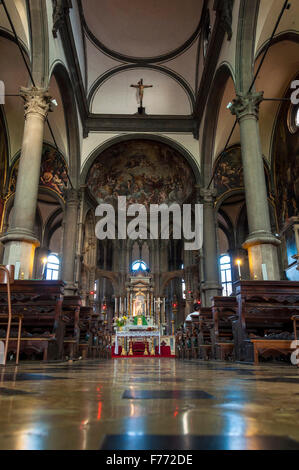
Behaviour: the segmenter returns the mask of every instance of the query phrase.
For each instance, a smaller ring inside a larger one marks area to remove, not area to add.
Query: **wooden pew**
[[[93,312],[90,317],[89,329],[91,337],[91,345],[90,349],[92,358],[104,357],[105,355],[106,349],[105,351],[106,345],[106,339],[104,334],[100,336],[100,324],[99,315]]]
[[[199,343],[198,342],[199,351],[199,355],[201,359],[207,360],[212,358],[212,350],[211,333],[211,329],[213,325],[212,309],[209,307],[201,307],[199,313],[200,313],[199,318],[199,333],[198,337]]]
[[[28,281],[16,280],[12,285],[11,291],[12,305],[12,309],[13,313],[23,315],[23,325],[21,341],[21,352],[32,352],[42,354],[44,359],[63,359],[63,349],[64,327],[62,316],[62,305],[64,290],[64,282],[60,281]],[[5,312],[7,308],[7,297],[5,289],[0,285],[0,310]],[[9,344],[10,350],[15,352],[16,348],[16,342],[12,336],[12,340]]]
[[[88,306],[81,306],[80,310],[79,327],[80,334],[79,341],[79,352],[80,356],[84,359],[90,357],[91,353],[92,339],[92,335],[90,329],[91,318],[93,313],[93,308]]]
[[[236,295],[238,307],[237,316],[233,322],[236,356],[236,360],[247,361],[258,361],[258,353],[265,354],[274,351],[285,354],[290,353],[289,348],[292,332],[292,316],[299,313],[299,282],[283,281],[241,281],[236,284]],[[281,338],[273,339],[272,335],[275,334],[279,337],[283,333],[289,333],[289,339]]]
[[[80,325],[79,327],[80,315],[80,311],[82,303],[81,296],[64,296],[62,307],[62,315],[64,326],[64,356],[68,356],[70,360],[78,357],[79,353]]]
[[[192,324],[191,343],[191,352],[192,358],[197,359],[199,358],[199,315],[197,314],[191,314]]]
[[[221,360],[232,359],[234,354],[234,341],[233,334],[231,317],[237,313],[237,304],[236,297],[214,297],[212,301],[213,327],[211,333],[213,347],[213,351],[215,358]]]

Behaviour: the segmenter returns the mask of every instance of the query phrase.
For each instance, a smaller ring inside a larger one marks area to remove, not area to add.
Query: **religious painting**
[[[230,190],[244,187],[243,166],[242,167],[241,146],[235,146],[226,150],[226,152],[221,155],[216,162],[214,183],[219,195],[221,195]]]
[[[288,124],[289,102],[283,104],[279,116],[274,139],[274,171],[276,191],[276,201],[277,213],[280,229],[281,231],[291,217],[299,216],[299,142],[298,133],[292,134],[289,129]]]
[[[215,172],[214,183],[219,195],[220,196],[228,191],[238,189],[244,189],[244,179],[242,157],[241,152],[241,148],[238,144],[237,146],[233,146],[228,149],[220,155],[215,164]],[[268,197],[270,194],[270,177],[268,169],[264,162],[264,168],[266,181],[267,191]]]
[[[99,204],[108,203],[116,205],[118,196],[127,196],[127,205],[135,203],[142,204],[147,207],[151,204],[162,204],[183,203],[191,196],[195,183],[195,178],[191,168],[183,156],[175,150],[163,143],[143,140],[132,140],[114,145],[97,157],[88,174],[87,179],[88,188]]]
[[[136,295],[133,301],[133,316],[142,316],[146,315],[146,300],[144,295],[140,293]]]
[[[62,156],[53,148],[47,145],[44,145],[41,163],[40,179],[39,186],[47,188],[55,192],[64,199],[65,192],[67,188],[67,167],[65,162]],[[18,159],[11,173],[9,184],[9,192],[11,193],[15,192],[18,172],[19,166],[19,159]]]

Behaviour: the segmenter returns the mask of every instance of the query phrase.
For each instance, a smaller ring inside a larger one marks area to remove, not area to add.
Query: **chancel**
[[[122,450],[299,450],[298,337],[299,301],[299,2],[280,0],[96,0],[4,0],[0,1],[0,221],[0,450],[112,450],[110,464],[137,463],[133,456],[126,462],[116,452]]]

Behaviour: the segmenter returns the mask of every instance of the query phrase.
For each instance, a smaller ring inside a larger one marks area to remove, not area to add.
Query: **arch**
[[[125,71],[129,70],[146,68],[152,70],[162,73],[166,75],[177,82],[183,89],[187,95],[189,99],[191,107],[191,115],[194,110],[195,104],[195,98],[194,93],[188,83],[179,75],[170,69],[168,69],[159,65],[147,65],[145,68],[145,65],[131,64],[126,64],[115,68],[105,73],[95,81],[90,90],[88,94],[88,107],[89,109],[96,94],[101,85],[108,80],[114,76]]]
[[[198,163],[190,152],[181,145],[175,141],[167,137],[150,134],[127,134],[112,138],[95,148],[86,160],[81,173],[81,184],[85,184],[88,173],[95,159],[103,152],[114,145],[118,143],[124,142],[132,140],[150,140],[163,143],[169,146],[181,154],[187,161],[191,167],[195,176],[196,184],[200,184],[201,180],[201,176],[199,167]]]
[[[69,167],[69,174],[72,184],[75,189],[78,189],[79,185],[80,163],[80,153],[79,130],[77,111],[76,107],[75,94],[69,74],[65,66],[59,61],[52,69],[51,76],[54,75],[61,93],[63,103],[66,125],[68,132]]]
[[[18,170],[18,164],[20,159],[21,153],[21,149],[13,158],[10,166],[9,173],[7,180],[7,194],[14,194],[16,187],[16,177]],[[45,185],[43,185],[40,180],[39,185],[38,193],[48,194],[54,197],[61,206],[64,209],[65,195],[62,190],[60,192],[52,187]],[[56,148],[51,144],[49,144],[44,141],[43,145],[42,154],[42,159],[45,154],[44,151],[52,150],[56,152]],[[64,167],[64,171],[67,171],[67,165],[64,157],[59,149],[55,155],[55,162],[57,159],[57,154],[63,163]],[[41,163],[41,167],[42,169],[43,159]],[[65,187],[63,184],[63,188]]]
[[[236,88],[238,92],[247,92],[250,88],[253,77],[254,67],[254,53],[258,16],[260,4],[260,0],[241,0],[240,4],[238,26],[236,54]]]
[[[95,271],[96,276],[94,277],[99,278],[104,278],[108,279],[111,283],[113,287],[115,295],[119,290],[118,285],[118,278],[117,274],[110,271],[103,270],[98,268],[96,268],[96,273]]]
[[[49,68],[49,43],[48,24],[46,4],[43,0],[31,0],[27,2],[30,16],[31,34],[32,62],[32,73],[36,86],[45,88],[48,86]]]
[[[176,271],[165,273],[162,274],[161,285],[161,294],[162,296],[165,294],[165,290],[167,286],[172,280],[177,279],[183,279],[185,275],[185,270],[178,270]]]
[[[204,123],[202,147],[202,160],[201,165],[203,176],[203,185],[206,186],[209,184],[212,173],[213,157],[213,153],[215,142],[215,137],[217,129],[221,99],[224,93],[226,84],[230,77],[235,84],[234,79],[231,69],[227,64],[223,64],[217,71],[214,78],[206,108],[207,109]]]
[[[271,47],[275,46],[278,42],[288,41],[292,42],[299,43],[299,33],[295,33],[294,31],[287,31],[289,32],[284,32],[276,36],[272,39],[272,42]],[[257,51],[255,55],[255,61],[263,54],[268,46],[270,39],[267,39],[261,46]]]
[[[81,0],[79,0],[78,4],[81,17],[84,29],[89,39],[99,50],[103,52],[107,55],[119,61],[123,62],[127,62],[146,65],[150,64],[155,63],[165,62],[175,58],[181,54],[192,45],[197,38],[199,36],[202,24],[202,17],[205,10],[203,7],[202,12],[200,19],[196,28],[189,38],[180,46],[176,48],[176,49],[161,55],[161,54],[155,57],[135,57],[127,56],[123,54],[113,50],[106,46],[103,42],[99,40],[91,30],[88,25],[85,16]]]

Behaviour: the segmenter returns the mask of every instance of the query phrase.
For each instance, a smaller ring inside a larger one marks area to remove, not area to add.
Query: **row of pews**
[[[281,281],[241,281],[235,284],[236,295],[229,297],[213,297],[211,308],[201,308],[198,316],[192,316],[192,321],[185,331],[177,331],[177,355],[181,358],[192,358],[241,361],[258,363],[261,357],[268,358],[288,358],[294,349],[293,341],[297,338],[297,322],[299,318],[299,282]]]
[[[44,361],[51,360],[75,359],[79,357],[85,358],[90,357],[100,357],[101,344],[99,332],[99,318],[94,313],[92,307],[82,306],[81,296],[64,296],[64,283],[60,281],[32,281],[18,280],[11,283],[11,292],[12,312],[15,317],[21,318],[21,331],[20,354],[24,357],[30,357],[43,358]],[[6,314],[8,310],[7,292],[6,287],[3,283],[0,287],[0,314]],[[17,330],[12,327],[9,343],[9,353],[17,353]],[[0,326],[0,341],[5,341],[5,326],[2,322]]]

